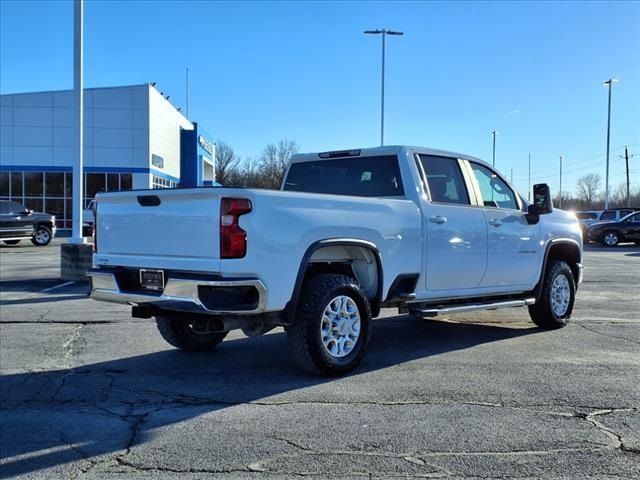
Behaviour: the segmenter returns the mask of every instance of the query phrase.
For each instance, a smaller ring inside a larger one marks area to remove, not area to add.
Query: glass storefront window
[[[120,174],[120,187],[122,191],[131,190],[132,188],[132,174]]]
[[[43,199],[41,198],[25,198],[24,200],[24,204],[27,208],[36,212],[42,212],[43,210]]]
[[[21,198],[23,194],[23,172],[11,172],[11,196],[15,198]]]
[[[66,197],[70,197],[72,196],[72,192],[73,184],[72,185],[73,177],[72,179],[73,175],[72,173],[65,173],[65,195]]]
[[[56,225],[60,228],[62,228],[64,223],[64,206],[65,201],[62,199],[46,199],[44,210],[48,213],[55,215],[56,219]]]
[[[103,173],[87,173],[86,176],[86,197],[90,198],[94,198],[97,193],[106,191],[105,176],[107,176]]]
[[[50,172],[45,172],[45,196],[50,197],[64,197],[64,173]]]
[[[24,175],[25,192],[25,196],[43,196],[43,172],[25,172]]]
[[[9,196],[9,187],[10,183],[9,174],[8,172],[0,172],[0,196]]]
[[[73,215],[72,207],[73,177],[72,172],[0,172],[0,199],[14,200],[23,204],[31,210],[50,213],[56,215],[56,223],[59,228],[71,228]],[[85,209],[97,193],[107,191],[132,190],[132,173],[89,173],[84,175],[85,185],[85,197],[83,203]],[[159,187],[175,187],[176,183],[154,176]]]
[[[107,191],[117,191],[120,189],[119,184],[119,174],[115,173],[117,174],[107,174]]]

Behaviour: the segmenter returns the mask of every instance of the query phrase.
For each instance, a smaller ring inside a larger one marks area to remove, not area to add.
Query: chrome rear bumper
[[[175,278],[169,277],[163,292],[159,295],[122,291],[119,287],[115,275],[111,272],[102,272],[98,270],[91,270],[86,273],[91,279],[91,290],[90,297],[96,300],[115,303],[134,305],[144,304],[157,306],[165,309],[198,313],[248,315],[263,313],[266,305],[266,288],[260,280],[254,279],[240,279],[208,280],[184,278]],[[258,293],[258,299],[257,306],[252,310],[232,309],[210,309],[205,306],[200,297],[198,287],[254,287]]]

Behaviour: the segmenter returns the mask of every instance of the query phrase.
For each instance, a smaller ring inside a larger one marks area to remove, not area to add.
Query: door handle
[[[447,218],[446,217],[438,216],[432,216],[434,217],[429,217],[429,221],[432,223],[441,224],[443,224],[447,222]]]
[[[491,219],[493,220],[489,220],[488,223],[493,226],[498,227],[502,225],[502,221],[498,219]]]

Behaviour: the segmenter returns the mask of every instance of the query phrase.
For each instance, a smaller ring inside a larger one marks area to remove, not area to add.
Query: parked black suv
[[[56,231],[55,216],[46,213],[34,212],[28,209],[23,205],[15,201],[0,200],[0,238],[6,245],[14,245],[24,239],[30,239],[33,244],[37,246],[43,246],[48,245],[54,236]]]
[[[640,245],[640,212],[636,212],[628,215],[617,221],[605,222],[599,222],[591,224],[588,228],[588,236],[590,241],[602,243],[603,246],[612,247],[617,245],[622,242],[634,242]]]

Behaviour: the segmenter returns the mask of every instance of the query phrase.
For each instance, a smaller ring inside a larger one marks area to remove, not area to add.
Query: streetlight
[[[611,78],[601,84],[608,86],[608,110],[607,133],[606,167],[605,190],[605,209],[609,208],[608,207],[609,195],[609,166],[610,144],[610,131],[611,109],[611,90],[612,84],[618,82],[618,80],[614,78]]]
[[[381,78],[382,76],[381,93],[381,136],[380,145],[383,146],[384,144],[384,97],[385,75],[385,43],[386,35],[395,35],[400,36],[405,34],[403,32],[395,31],[384,29],[377,29],[375,30],[370,30],[364,31],[365,34],[382,35],[382,71]]]
[[[498,132],[494,130],[494,131],[491,132],[493,144],[492,155],[492,165],[495,169],[495,155],[496,139],[496,135]]]

